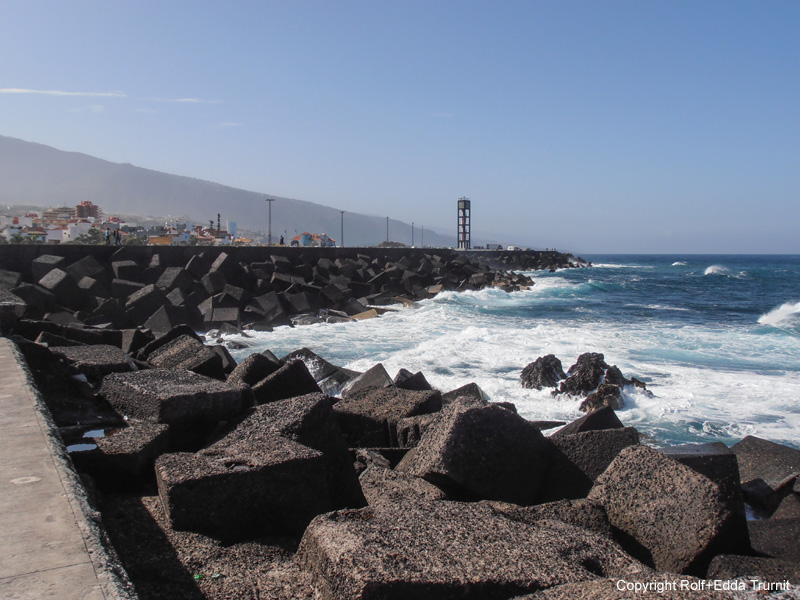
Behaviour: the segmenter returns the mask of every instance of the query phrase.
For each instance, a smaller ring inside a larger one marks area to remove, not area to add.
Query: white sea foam
[[[536,306],[537,302],[559,302],[559,295],[586,285],[558,277],[541,277],[531,290],[507,294],[494,289],[460,294],[446,293],[420,303],[419,308],[404,308],[376,319],[350,323],[312,325],[294,328],[280,327],[269,333],[253,333],[251,338],[230,336],[251,347],[232,352],[239,361],[252,352],[269,348],[280,357],[304,345],[336,365],[362,371],[381,361],[392,376],[401,368],[422,372],[433,385],[444,391],[475,381],[493,400],[514,402],[523,416],[530,419],[571,420],[579,416],[580,399],[553,398],[548,390],[539,391],[521,388],[520,375],[523,366],[546,354],[555,354],[567,369],[582,352],[603,352],[608,363],[617,365],[627,377],[634,376],[646,382],[654,397],[629,388],[624,391],[625,405],[619,418],[660,442],[710,441],[721,440],[731,442],[747,434],[797,444],[797,432],[800,427],[800,337],[763,335],[755,322],[751,331],[740,326],[680,325],[659,319],[642,319],[619,326],[608,320],[574,321],[567,318],[531,318],[524,316],[498,316],[496,309]],[[761,318],[783,311],[788,315],[798,315],[800,303],[785,305]],[[655,310],[670,310],[660,305],[651,305]]]
[[[650,265],[623,264],[617,263],[593,263],[592,267],[596,268],[615,269],[629,269],[633,268],[640,269],[653,269],[654,267]]]
[[[687,264],[686,262],[682,261],[676,261],[672,263],[672,266],[686,266]]]
[[[653,304],[643,304],[629,303],[624,305],[627,307],[636,308],[644,308],[652,310],[667,311],[686,312],[690,312],[691,309],[683,307],[678,307],[665,305]]]
[[[800,324],[800,302],[794,303],[788,302],[759,317],[758,323],[771,326],[778,328],[782,328],[788,325],[795,325]]]

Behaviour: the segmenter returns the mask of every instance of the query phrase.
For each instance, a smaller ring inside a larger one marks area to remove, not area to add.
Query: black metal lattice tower
[[[457,245],[457,248],[467,250],[471,248],[470,235],[470,200],[465,197],[461,197],[458,201]]]

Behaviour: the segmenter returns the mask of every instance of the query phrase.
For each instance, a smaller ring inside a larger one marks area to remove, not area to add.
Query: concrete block
[[[608,407],[603,408],[592,412],[568,424],[553,434],[553,436],[564,436],[589,431],[624,427],[612,408]]]
[[[113,491],[138,489],[152,478],[155,459],[169,450],[169,434],[167,425],[144,422],[132,422],[128,427],[109,431],[102,437],[90,439],[96,444],[95,448],[71,453],[71,457],[78,471],[89,473],[101,489]]]
[[[345,400],[352,394],[371,387],[383,388],[384,387],[394,387],[394,383],[390,376],[381,363],[378,363],[347,384],[342,391],[342,396]]]
[[[193,287],[193,278],[186,269],[178,267],[167,267],[155,283],[156,287],[160,288],[168,292],[178,290],[188,295],[191,291]]]
[[[156,464],[159,493],[172,526],[176,529],[198,531],[226,540],[236,540],[277,533],[299,534],[315,515],[337,508],[363,506],[365,502],[328,400],[323,394],[311,394],[258,407],[229,434],[208,448],[195,454],[180,453],[162,456]]]
[[[281,367],[280,363],[271,360],[262,354],[258,353],[253,353],[237,365],[234,369],[228,376],[227,381],[230,383],[243,383],[249,386],[253,386],[275,372]]]
[[[137,372],[112,374],[105,377],[98,393],[120,414],[135,419],[171,425],[177,428],[190,429],[196,426],[214,425],[221,420],[233,419],[241,412],[243,395],[247,389],[243,386],[233,385],[181,369],[163,369],[157,368]]]
[[[368,504],[372,506],[409,504],[416,505],[427,502],[446,500],[447,496],[443,491],[425,480],[406,473],[376,466],[371,466],[360,475],[359,480],[363,492]]]
[[[433,389],[426,379],[423,373],[420,371],[413,373],[405,369],[400,369],[393,380],[396,387],[409,390],[429,390]]]
[[[129,372],[137,369],[130,357],[117,346],[97,344],[93,345],[52,348],[54,354],[64,357],[78,372],[83,374],[91,380],[98,381],[110,373]]]
[[[38,281],[38,285],[53,294],[58,304],[78,311],[88,304],[88,294],[83,290],[79,288],[76,281],[66,272],[58,268],[54,268]]]
[[[535,504],[547,468],[548,460],[548,447],[540,431],[520,416],[498,406],[466,406],[455,403],[443,410],[439,419],[428,428],[418,446],[403,459],[396,469],[422,477],[445,490],[450,498],[502,500],[522,505]]]
[[[67,265],[65,257],[53,255],[44,254],[33,260],[31,264],[32,281],[38,281],[53,269],[58,268],[64,270]]]
[[[441,409],[441,394],[437,391],[416,391],[388,388],[368,387],[356,392],[349,393],[347,397],[333,406],[350,447],[383,447],[398,446],[397,424],[401,419],[422,414],[433,413]]]
[[[221,357],[211,349],[195,338],[187,335],[181,335],[150,353],[146,360],[156,367],[161,368],[185,369],[215,379],[224,380],[226,375]]]
[[[305,365],[302,360],[293,360],[283,366],[252,387],[256,404],[263,404],[321,391],[319,387]]]
[[[487,506],[442,501],[417,506],[386,504],[354,511],[339,511],[315,517],[306,530],[294,560],[312,576],[315,589],[322,600],[372,600],[460,598],[467,600],[506,598],[571,582],[596,580],[598,572],[625,580],[646,571],[645,567],[630,557],[610,539],[561,522],[544,520],[533,524],[517,522],[495,513]]]
[[[612,525],[632,538],[639,545],[638,552],[641,558],[650,559],[657,570],[691,574],[703,574],[712,557],[724,549],[730,553],[730,547],[727,543],[735,514],[728,509],[719,487],[706,477],[658,451],[645,446],[637,445],[623,449],[604,473],[599,476],[588,497],[602,503]],[[637,552],[632,545],[630,551]]]
[[[115,279],[134,281],[140,280],[141,276],[142,270],[136,262],[132,260],[124,260],[120,261],[115,261],[111,263],[111,266],[113,273]]]

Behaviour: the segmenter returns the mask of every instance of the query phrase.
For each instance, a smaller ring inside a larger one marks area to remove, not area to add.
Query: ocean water
[[[228,336],[249,347],[232,353],[239,361],[251,353],[268,349],[280,356],[305,346],[336,365],[363,371],[381,361],[392,376],[401,368],[423,371],[429,381],[443,392],[476,381],[493,401],[512,401],[525,418],[569,421],[582,415],[578,409],[581,399],[553,398],[549,392],[521,388],[521,369],[541,355],[555,354],[567,369],[582,352],[603,352],[607,363],[617,365],[625,376],[644,380],[653,397],[629,388],[624,391],[625,407],[618,412],[623,423],[637,427],[655,445],[720,441],[729,445],[750,434],[800,448],[800,256],[706,256],[617,255],[583,257],[595,264],[591,268],[529,273],[536,282],[530,290],[512,293],[495,290],[445,294],[369,321],[277,328],[274,332]]]

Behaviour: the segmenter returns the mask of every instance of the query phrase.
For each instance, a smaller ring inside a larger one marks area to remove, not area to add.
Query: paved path
[[[114,576],[109,574],[109,563],[89,514],[82,491],[61,452],[60,442],[53,438],[48,416],[42,411],[25,369],[20,365],[20,354],[6,338],[0,338],[0,600],[21,600],[51,598],[62,600],[104,600],[133,597],[120,591]]]

